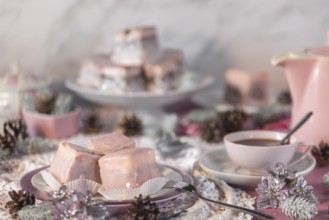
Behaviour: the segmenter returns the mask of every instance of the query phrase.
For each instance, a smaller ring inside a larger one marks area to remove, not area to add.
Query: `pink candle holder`
[[[59,139],[68,137],[78,133],[79,122],[80,118],[80,108],[66,114],[60,115],[54,115],[42,114],[34,112],[29,112],[22,108],[22,114],[27,127],[27,131],[29,135],[33,137],[38,136],[43,136],[49,139]]]

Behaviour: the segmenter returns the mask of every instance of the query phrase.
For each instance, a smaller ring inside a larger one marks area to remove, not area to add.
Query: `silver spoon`
[[[287,135],[281,140],[280,145],[281,145],[285,144],[288,139],[289,141],[290,136],[300,128],[313,114],[313,112],[310,112],[306,114],[299,123],[297,123],[296,127],[295,125],[293,129],[289,131]]]
[[[262,219],[269,220],[276,219],[272,216],[271,216],[259,211],[250,209],[243,207],[230,204],[219,201],[216,201],[202,196],[196,189],[193,185],[185,182],[177,182],[171,181],[164,187],[168,188],[172,188],[179,189],[192,193],[197,196],[201,199],[226,207],[239,211],[249,214],[253,216]]]

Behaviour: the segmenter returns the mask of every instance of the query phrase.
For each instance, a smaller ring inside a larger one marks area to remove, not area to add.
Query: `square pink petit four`
[[[88,146],[88,148],[99,152],[106,153],[114,152],[120,150],[127,148],[132,148],[136,147],[134,141],[130,138],[118,132],[112,132],[112,133],[101,136],[90,140]]]
[[[103,154],[69,143],[61,142],[58,149],[54,159],[51,163],[49,171],[61,184],[80,178],[81,177],[92,180],[96,182],[101,183],[98,161]]]
[[[123,150],[108,154],[100,158],[99,162],[100,168],[100,173],[103,187],[106,189],[117,188],[136,188],[142,185],[146,181],[152,178],[159,177],[161,176],[158,166],[156,163],[154,151],[150,148],[132,148]]]

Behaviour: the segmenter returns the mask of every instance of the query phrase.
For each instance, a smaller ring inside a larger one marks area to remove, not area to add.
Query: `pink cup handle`
[[[301,154],[300,157],[299,157],[294,160],[289,162],[286,166],[289,167],[296,164],[306,158],[306,157],[314,146],[314,144],[305,142],[298,142],[294,144],[298,145],[297,148],[303,147],[307,147],[306,148]]]

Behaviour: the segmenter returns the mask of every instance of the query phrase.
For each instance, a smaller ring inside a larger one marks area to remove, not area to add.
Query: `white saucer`
[[[202,171],[214,177],[225,181],[230,184],[242,186],[257,186],[261,179],[262,174],[258,173],[257,174],[253,173],[248,169],[242,168],[235,164],[230,160],[224,147],[218,149],[212,150],[204,154],[199,160],[199,165]],[[311,172],[314,168],[316,164],[316,161],[314,157],[308,154],[304,159],[297,163],[290,166],[288,170],[296,171],[296,175],[300,176],[300,175],[304,176]],[[302,153],[296,152],[294,157],[300,157]],[[265,171],[263,175],[266,175]]]

